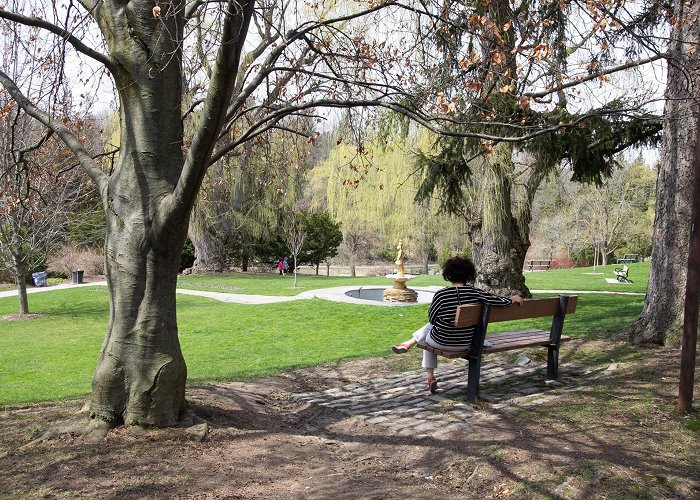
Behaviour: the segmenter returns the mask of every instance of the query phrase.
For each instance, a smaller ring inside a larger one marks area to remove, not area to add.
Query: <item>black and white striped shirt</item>
[[[428,313],[429,321],[433,326],[430,336],[434,342],[446,347],[464,348],[470,346],[475,327],[456,327],[454,324],[457,306],[468,304],[486,304],[503,306],[512,304],[511,298],[498,296],[469,285],[454,287],[447,287],[435,293]]]

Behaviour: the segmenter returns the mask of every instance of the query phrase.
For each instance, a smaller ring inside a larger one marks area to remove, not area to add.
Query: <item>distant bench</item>
[[[638,262],[638,254],[626,254],[616,260],[618,264],[634,263]]]
[[[548,348],[547,372],[546,379],[556,379],[558,375],[558,358],[560,343],[569,341],[572,337],[562,335],[564,321],[566,314],[575,312],[578,297],[562,295],[558,297],[525,300],[522,306],[514,305],[503,307],[477,304],[458,306],[455,321],[455,326],[476,326],[470,349],[465,351],[444,351],[425,345],[418,345],[423,349],[450,358],[465,358],[468,362],[467,402],[475,402],[479,395],[479,384],[482,355],[532,347],[544,347]],[[549,332],[538,329],[528,329],[485,335],[489,323],[533,318],[552,317],[552,324]],[[484,339],[490,343],[489,347],[484,346]]]
[[[527,263],[528,271],[533,271],[533,269],[545,270],[549,270],[551,266],[551,260],[528,260]]]

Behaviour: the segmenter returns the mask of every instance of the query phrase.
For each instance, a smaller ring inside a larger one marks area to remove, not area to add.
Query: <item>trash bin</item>
[[[47,273],[45,272],[37,272],[32,274],[32,278],[33,280],[34,286],[38,287],[42,287],[46,286],[46,281]]]
[[[83,283],[83,275],[84,271],[82,270],[77,270],[72,272],[72,283],[75,284],[79,284]]]

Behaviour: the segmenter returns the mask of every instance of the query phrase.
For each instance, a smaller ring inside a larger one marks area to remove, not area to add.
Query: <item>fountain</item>
[[[391,288],[387,288],[383,293],[383,300],[394,302],[416,302],[418,298],[418,294],[416,291],[406,287],[406,282],[415,276],[405,274],[404,269],[404,262],[403,241],[400,240],[397,247],[397,257],[395,261],[397,272],[386,276],[395,283]]]

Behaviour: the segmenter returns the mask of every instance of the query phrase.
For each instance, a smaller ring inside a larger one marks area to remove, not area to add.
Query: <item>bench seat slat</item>
[[[492,347],[484,347],[483,350],[484,353],[500,352],[528,347],[545,346],[552,344],[551,343],[548,332],[546,335],[538,338],[533,337],[520,340],[515,340],[510,342],[496,343],[492,341],[493,345]],[[561,335],[560,342],[570,341],[571,337]]]
[[[542,330],[523,330],[487,335],[486,339],[492,343],[492,347],[483,347],[483,353],[501,352],[528,347],[545,346],[551,344],[549,337],[549,332]],[[423,346],[419,345],[419,347],[449,358],[466,357],[470,351],[456,351],[458,352],[445,351],[427,346]],[[561,336],[560,342],[565,342],[572,339],[568,336]]]
[[[515,337],[519,337],[523,336],[527,334],[535,334],[548,333],[541,329],[527,329],[523,330],[513,331],[490,333],[492,334],[487,334],[486,339],[492,342],[496,339],[496,341]]]
[[[550,335],[549,332],[542,330],[525,330],[523,331],[518,331],[508,332],[501,334],[496,333],[496,334],[487,335],[485,339],[494,344],[503,344],[523,341],[527,341],[533,339],[539,340],[540,339],[549,340]]]

